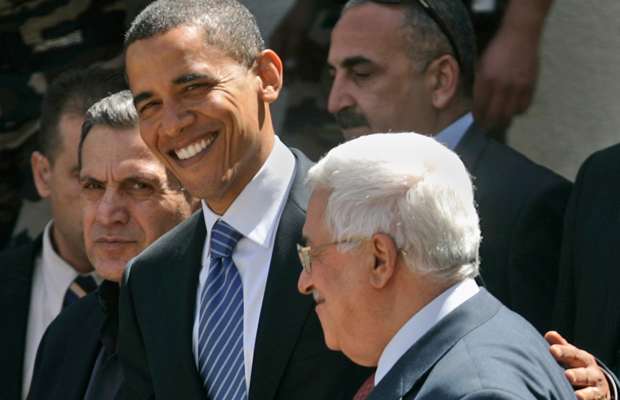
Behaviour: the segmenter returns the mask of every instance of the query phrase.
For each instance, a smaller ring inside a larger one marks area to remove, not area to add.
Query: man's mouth
[[[185,160],[195,156],[205,150],[217,137],[220,133],[214,133],[210,138],[206,139],[202,139],[195,143],[193,143],[186,147],[181,149],[175,150],[173,151],[180,160]]]

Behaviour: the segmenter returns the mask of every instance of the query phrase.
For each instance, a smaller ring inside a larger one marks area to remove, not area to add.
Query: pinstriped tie
[[[220,220],[214,225],[211,235],[211,259],[208,275],[201,295],[199,325],[199,371],[210,400],[247,400],[243,346],[243,294],[241,278],[232,258],[232,252],[242,235],[225,222]]]
[[[63,302],[63,310],[97,288],[97,285],[94,279],[90,276],[78,276],[71,284],[67,290]]]

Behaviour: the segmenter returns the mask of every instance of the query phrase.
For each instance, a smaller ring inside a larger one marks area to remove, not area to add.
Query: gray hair
[[[254,17],[246,7],[234,0],[158,0],[147,7],[135,18],[125,37],[125,50],[136,41],[150,38],[156,35],[165,33],[175,28],[183,26],[193,26],[202,29],[205,33],[206,42],[210,45],[215,46],[236,61],[249,68],[264,48],[264,42]]]
[[[405,21],[401,29],[406,51],[410,59],[414,61],[423,70],[435,60],[446,54],[455,56],[451,44],[436,22],[425,12],[417,0],[404,0],[397,5],[405,8]],[[473,97],[473,90],[477,58],[476,41],[472,22],[469,13],[462,0],[425,0],[439,16],[452,36],[458,49],[460,61],[461,75],[458,86],[461,94],[470,101]],[[343,8],[342,15],[350,9],[374,1],[370,0],[349,0]]]
[[[78,152],[78,163],[80,170],[82,166],[82,149],[84,141],[91,129],[95,126],[102,126],[112,128],[118,130],[124,130],[137,129],[139,126],[139,120],[137,112],[133,103],[133,98],[130,90],[124,90],[104,98],[88,109],[85,119],[82,125],[82,130]]]
[[[478,274],[478,252],[481,236],[470,176],[458,156],[431,138],[413,133],[367,135],[345,143],[333,149],[309,171],[306,185],[313,190],[320,187],[331,191],[325,213],[326,225],[336,242],[355,237],[368,238],[377,233],[385,233],[393,239],[396,246],[406,252],[405,261],[412,271],[426,275],[432,278],[456,282]],[[360,242],[340,244],[341,251],[352,250]]]

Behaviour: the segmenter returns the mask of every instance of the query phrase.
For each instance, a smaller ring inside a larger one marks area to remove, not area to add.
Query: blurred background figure
[[[67,72],[53,81],[43,100],[40,130],[38,134],[40,151],[32,153],[32,170],[39,195],[49,200],[53,220],[46,223],[44,232],[40,234],[30,243],[0,253],[0,325],[6,328],[0,330],[0,340],[7,345],[0,360],[0,398],[10,400],[24,398],[30,385],[37,348],[46,328],[60,312],[88,292],[94,290],[102,280],[94,271],[85,251],[82,217],[79,211],[80,187],[78,180],[78,145],[80,140],[81,126],[88,108],[111,92],[116,92],[126,87],[121,70],[92,69]],[[35,218],[42,216],[30,215]]]

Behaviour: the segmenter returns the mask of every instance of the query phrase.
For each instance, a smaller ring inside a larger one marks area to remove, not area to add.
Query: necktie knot
[[[226,258],[230,258],[235,247],[243,235],[237,231],[228,224],[222,220],[219,220],[213,227],[211,234],[211,259]]]

